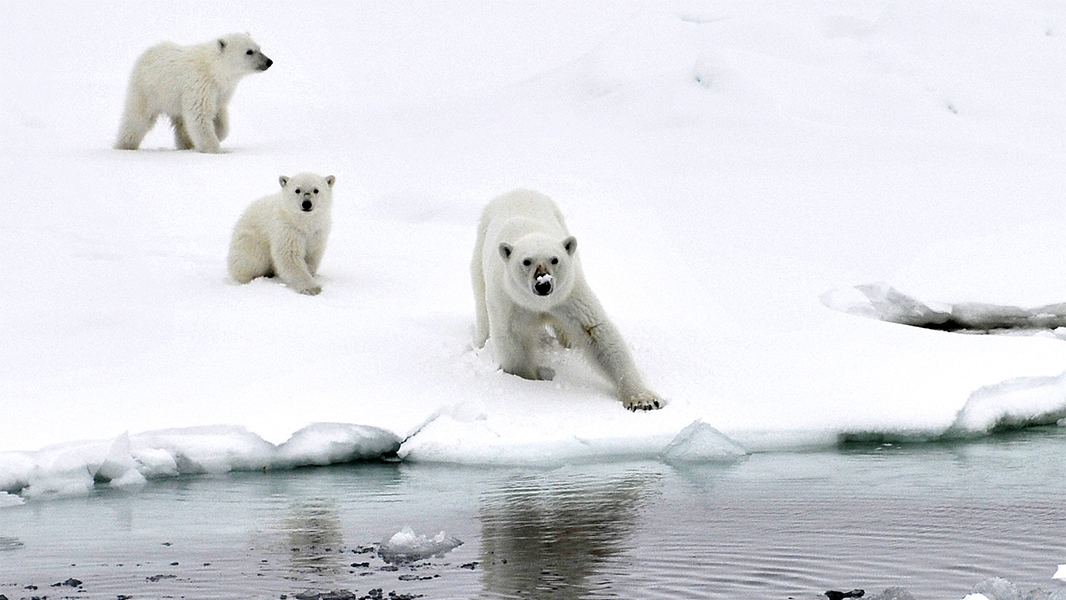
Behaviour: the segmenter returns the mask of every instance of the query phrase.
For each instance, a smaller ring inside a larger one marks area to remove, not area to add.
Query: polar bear
[[[210,153],[220,153],[220,142],[227,136],[229,128],[227,106],[240,79],[249,74],[266,70],[274,63],[248,35],[239,33],[225,36],[199,45],[183,46],[168,41],[147,49],[136,62],[130,78],[125,109],[115,148],[136,150],[161,113],[167,115],[172,121],[177,148]]]
[[[527,379],[551,380],[555,371],[538,363],[539,352],[549,330],[562,345],[582,347],[607,377],[613,381],[625,407],[634,411],[662,408],[664,402],[646,387],[619,332],[608,319],[598,300],[585,281],[577,254],[577,241],[568,231],[562,215],[552,200],[534,191],[516,190],[490,201],[482,213],[471,267],[476,308],[475,343],[478,348],[484,347],[489,338],[493,339],[496,356],[503,370]]]
[[[262,276],[268,277],[279,276],[284,283],[301,294],[318,295],[322,288],[313,281],[323,256],[331,226],[332,189],[336,178],[332,176],[324,177],[310,173],[302,173],[292,177],[280,176],[279,181],[282,189],[277,193],[255,200],[242,214],[234,228],[228,258],[228,269],[233,278],[243,284]]]

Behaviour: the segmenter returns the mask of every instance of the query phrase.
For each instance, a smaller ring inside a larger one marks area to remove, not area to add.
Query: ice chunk
[[[395,453],[399,448],[401,440],[397,435],[380,428],[360,425],[336,423],[316,423],[299,430],[278,447],[277,458],[278,466],[293,467],[311,465],[325,465],[377,458]]]
[[[1057,579],[1066,581],[1066,564],[1062,564],[1064,565],[1059,565],[1057,570],[1055,574],[1053,575],[1053,579]]]
[[[1003,578],[995,577],[979,582],[973,589],[971,596],[979,596],[975,600],[982,598],[989,600],[1021,600],[1021,595],[1013,583]]]
[[[866,598],[866,600],[915,600],[913,595],[903,587],[891,587],[886,589],[882,592]]]
[[[697,419],[679,432],[662,453],[662,459],[668,462],[705,462],[734,460],[747,454],[745,450],[713,427]]]
[[[5,492],[0,491],[0,508],[20,505],[24,503],[24,500],[18,496]]]
[[[382,559],[390,563],[401,563],[412,562],[436,556],[441,556],[464,542],[454,537],[447,537],[443,530],[431,539],[424,535],[416,534],[411,527],[408,525],[380,545],[378,552]]]
[[[276,447],[259,436],[240,426],[199,426],[201,427],[177,428],[153,431],[131,436],[130,441],[133,457],[142,463],[142,453],[148,450],[152,463],[158,463],[161,457],[157,451],[164,450],[170,455],[178,473],[224,473],[232,471],[258,470],[271,465]]]
[[[107,455],[101,464],[95,469],[94,480],[100,482],[111,482],[119,480],[134,481],[127,476],[131,471],[136,472],[137,464],[131,454],[130,445],[130,439],[128,433],[124,433],[113,440]]]

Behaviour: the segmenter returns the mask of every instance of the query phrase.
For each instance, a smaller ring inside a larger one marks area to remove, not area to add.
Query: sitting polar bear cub
[[[498,361],[504,371],[529,379],[551,380],[555,371],[537,363],[538,346],[543,343],[545,327],[550,327],[564,347],[579,343],[614,383],[626,408],[636,411],[662,408],[664,402],[645,386],[622,337],[606,316],[599,302],[585,281],[576,252],[576,239],[569,234],[562,216],[551,199],[533,191],[517,190],[492,200],[485,208],[480,223],[472,264],[472,274],[476,308],[475,343],[480,348],[492,337]]]
[[[317,295],[323,290],[313,279],[322,260],[331,226],[332,188],[335,182],[335,176],[323,177],[307,172],[290,177],[280,176],[281,192],[255,200],[243,213],[234,227],[228,259],[229,273],[242,285],[258,277],[279,276],[285,284],[302,294]]]
[[[137,149],[159,115],[165,114],[172,120],[177,149],[195,148],[199,152],[220,153],[220,141],[226,137],[229,129],[227,107],[239,80],[246,75],[268,69],[274,62],[264,55],[257,44],[246,34],[232,34],[198,45],[186,46],[165,42],[149,48],[140,56],[131,74],[124,113],[115,147],[119,149]]]

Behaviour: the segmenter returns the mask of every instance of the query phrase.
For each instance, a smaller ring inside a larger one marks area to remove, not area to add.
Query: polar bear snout
[[[551,294],[554,288],[553,281],[553,277],[542,264],[535,270],[533,289],[534,293],[539,296],[547,296]]]
[[[312,211],[314,206],[312,194],[308,192],[303,195],[303,199],[301,203],[301,208],[304,212],[308,212]]]
[[[259,71],[264,71],[270,68],[274,61],[265,55],[260,53],[258,62],[257,67]]]

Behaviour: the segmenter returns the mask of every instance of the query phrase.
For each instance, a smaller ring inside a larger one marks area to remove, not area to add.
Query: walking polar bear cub
[[[268,69],[274,62],[262,53],[259,46],[246,34],[231,34],[203,44],[188,46],[165,42],[149,48],[140,56],[131,74],[124,113],[115,147],[119,149],[137,149],[159,115],[165,114],[172,120],[177,148],[212,153],[220,153],[220,142],[228,135],[229,125],[227,107],[238,82],[246,75]]]
[[[620,334],[607,317],[598,300],[586,283],[576,254],[577,240],[569,234],[560,211],[549,197],[527,190],[516,190],[492,200],[482,212],[472,264],[472,276],[476,307],[475,342],[480,349],[492,337],[497,358],[503,371],[528,379],[551,380],[555,371],[538,363],[540,346],[544,344],[545,328],[550,328],[563,346],[577,345],[585,350],[601,370],[612,380],[625,407],[631,410],[661,409],[663,401],[646,387]]]
[[[247,283],[258,277],[279,276],[286,285],[302,294],[317,295],[323,289],[313,280],[323,257],[331,225],[332,188],[335,182],[335,176],[324,177],[310,173],[302,173],[292,177],[280,176],[279,181],[282,189],[277,193],[258,199],[247,207],[235,225],[228,257],[228,268],[232,277],[240,283]]]

